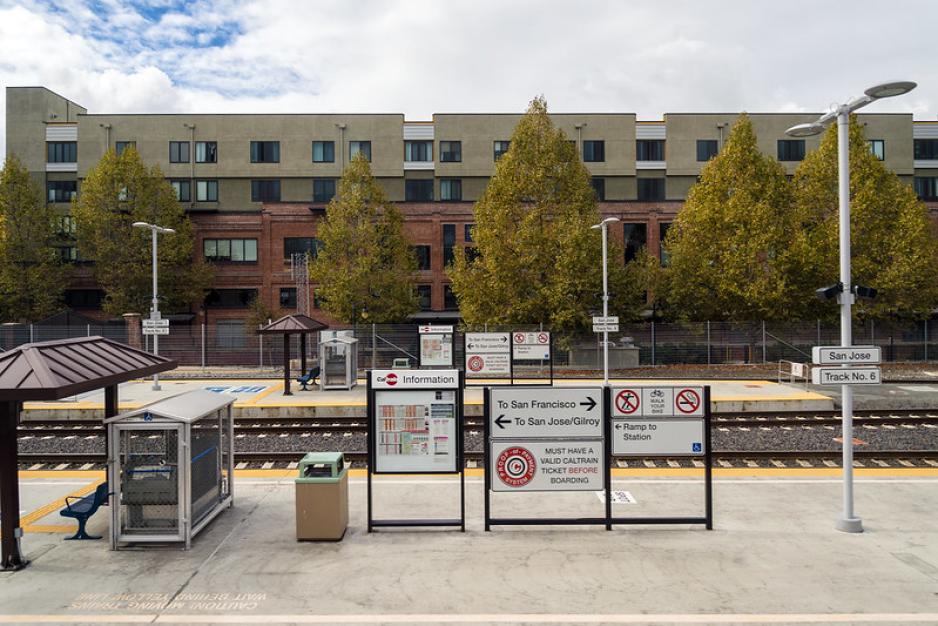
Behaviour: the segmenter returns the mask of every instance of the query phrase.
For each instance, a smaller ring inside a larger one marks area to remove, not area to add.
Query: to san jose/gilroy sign
[[[529,438],[603,438],[602,390],[595,388],[557,388],[543,389],[513,388],[504,389],[494,388],[490,391],[491,402],[490,431],[492,438],[506,439]]]

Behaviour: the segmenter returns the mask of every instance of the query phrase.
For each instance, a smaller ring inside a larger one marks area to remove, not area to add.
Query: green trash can
[[[295,480],[296,498],[296,530],[297,540],[328,540],[337,541],[342,539],[348,526],[348,470],[341,452],[307,453],[298,464],[298,476]]]

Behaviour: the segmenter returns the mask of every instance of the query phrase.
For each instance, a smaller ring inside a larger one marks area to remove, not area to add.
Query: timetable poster
[[[456,392],[452,390],[415,390],[411,391],[375,391],[375,472],[457,472],[457,438],[458,432],[456,404]]]
[[[453,363],[452,340],[453,334],[422,334],[420,337],[420,363],[422,367],[437,366],[452,367]]]

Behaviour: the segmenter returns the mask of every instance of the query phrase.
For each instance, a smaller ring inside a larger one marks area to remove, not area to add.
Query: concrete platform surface
[[[487,534],[482,527],[482,479],[477,474],[467,478],[467,533],[447,530],[389,530],[365,533],[365,482],[359,474],[350,481],[350,530],[338,544],[294,541],[294,483],[285,472],[252,472],[236,481],[235,504],[197,537],[190,552],[164,546],[111,552],[105,541],[64,542],[62,533],[27,533],[22,544],[32,564],[21,572],[0,574],[0,623],[104,623],[521,624],[938,624],[938,473],[926,470],[859,473],[856,505],[867,530],[862,534],[843,534],[833,529],[840,505],[840,480],[830,472],[720,473],[715,482],[715,531],[690,526],[658,527],[619,526],[611,533],[595,527],[500,527]],[[613,488],[630,492],[634,504],[616,504],[617,516],[697,512],[702,505],[701,479],[688,471],[629,475],[618,471]],[[448,517],[457,512],[459,484],[452,477],[397,477],[375,480],[377,516]],[[492,511],[500,515],[592,515],[601,505],[595,493],[495,494]],[[53,488],[57,478],[24,479],[24,491]],[[106,531],[107,515],[99,514],[88,527],[92,533]],[[74,489],[78,474],[68,473],[59,491]],[[101,478],[99,473],[84,475],[88,485]]]
[[[122,410],[135,409],[163,398],[194,389],[206,389],[235,396],[235,416],[254,417],[365,416],[366,388],[363,380],[353,390],[300,391],[298,385],[292,385],[293,395],[283,396],[283,382],[264,379],[225,380],[186,379],[161,381],[161,391],[153,391],[151,380],[140,380],[121,384],[119,390],[119,405]],[[818,391],[807,390],[800,386],[760,380],[690,380],[611,379],[613,385],[631,384],[642,385],[711,385],[711,405],[714,412],[760,412],[830,410],[834,408],[832,398]],[[29,419],[100,419],[104,405],[104,391],[100,390],[54,402],[26,402],[24,408]],[[476,381],[465,389],[466,416],[482,415],[483,395],[483,381]],[[555,379],[554,386],[602,386],[602,379]],[[504,384],[499,381],[490,381],[494,384]]]

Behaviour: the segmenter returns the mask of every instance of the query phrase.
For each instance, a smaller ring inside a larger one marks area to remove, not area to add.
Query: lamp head
[[[151,228],[151,225],[145,222],[139,221],[132,223],[133,228],[134,227],[141,228]]]
[[[910,81],[893,81],[876,85],[865,90],[865,94],[873,99],[877,99],[897,96],[907,93],[916,87],[917,83]]]
[[[822,133],[824,130],[824,126],[817,122],[813,122],[809,123],[805,123],[796,125],[786,130],[786,134],[793,137],[804,137],[813,136]]]

